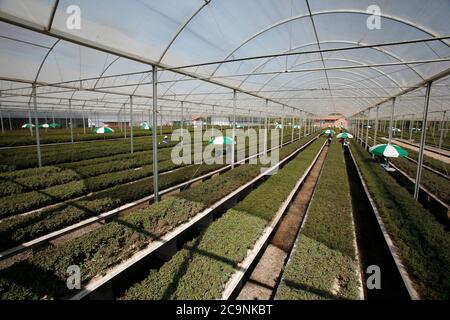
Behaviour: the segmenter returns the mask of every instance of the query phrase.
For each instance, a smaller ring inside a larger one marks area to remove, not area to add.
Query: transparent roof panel
[[[238,112],[265,110],[265,99],[270,99],[271,112],[281,112],[283,104],[289,109],[297,108],[320,115],[336,112],[351,115],[380,103],[439,75],[444,76],[450,71],[450,40],[450,2],[446,0],[427,2],[416,0],[380,0],[376,4],[381,11],[381,29],[368,29],[367,24],[373,0],[247,0],[207,1],[203,0],[167,1],[137,0],[128,1],[110,0],[89,1],[85,0],[0,0],[0,89],[3,95],[1,102],[27,105],[30,100],[31,82],[38,81],[38,104],[66,107],[68,99],[105,110],[129,103],[131,94],[135,97],[136,106],[146,108],[152,104],[152,64],[158,66],[158,97],[164,110],[175,111],[184,102],[193,108],[209,110],[214,106],[226,110],[232,107],[232,90],[238,90]],[[417,113],[423,106],[425,89],[420,88],[398,98],[399,112],[410,109]],[[444,103],[449,95],[448,77],[440,81],[431,99],[433,112],[448,108]],[[80,29],[70,27],[73,5],[80,9]]]
[[[135,56],[144,57],[151,60],[158,61],[163,51],[179,28],[204,2],[200,0],[188,0],[184,1],[170,0],[166,1],[136,0],[132,1],[110,0],[91,1],[87,0],[64,0],[59,2],[53,26],[56,32],[97,44],[109,48],[130,53]],[[82,19],[81,29],[69,29],[66,24],[68,17],[65,9],[72,5],[79,6]]]
[[[49,50],[44,47],[34,46],[8,38],[4,38],[0,37],[0,67],[1,77],[16,79],[34,80],[42,61]]]
[[[0,0],[0,16],[14,18],[12,19],[22,20],[39,27],[46,28],[50,21],[51,13],[53,8],[56,3],[56,0]]]

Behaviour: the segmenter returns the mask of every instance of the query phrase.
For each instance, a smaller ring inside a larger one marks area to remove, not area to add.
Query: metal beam
[[[231,164],[232,168],[234,168],[235,162],[235,142],[234,144],[236,137],[235,131],[236,125],[236,90],[233,90],[233,117],[232,136],[232,143],[231,154],[232,152],[231,159]]]
[[[428,113],[430,96],[431,90],[432,82],[429,82],[427,86],[426,92],[426,96],[424,106],[422,125],[421,139],[420,143],[418,160],[417,163],[416,178],[414,192],[414,199],[418,200],[420,188],[420,183],[421,179],[422,169],[424,155],[424,151],[426,136],[426,128]]]
[[[29,125],[30,133],[31,137],[33,137],[33,133],[32,124],[33,126],[31,115],[31,105],[29,101],[28,106],[28,115]]]
[[[370,110],[369,110],[367,115],[366,130],[365,149],[369,149],[368,141],[369,133],[369,122]]]
[[[170,71],[179,71],[180,69],[184,69],[197,67],[201,67],[213,65],[247,61],[252,60],[264,59],[268,58],[281,57],[302,55],[306,55],[332,52],[345,51],[387,46],[406,45],[412,44],[446,40],[450,39],[450,36],[444,36],[440,37],[426,38],[407,40],[403,41],[396,41],[372,44],[359,45],[355,46],[347,46],[334,48],[324,49],[308,50],[296,52],[290,52],[274,54],[253,56],[231,59],[221,60],[217,60],[208,62],[193,64],[179,66],[173,67],[167,67],[163,70]]]
[[[149,65],[158,67],[159,69],[168,70],[174,68],[147,58],[141,57],[137,55],[114,48],[109,47],[87,39],[78,39],[69,34],[59,30],[50,32],[34,25],[28,23],[24,20],[12,20],[7,17],[1,16],[0,20],[10,24],[35,31],[58,39],[63,40],[80,45],[84,47],[90,48],[134,61]],[[246,91],[227,84],[212,80],[198,74],[189,72],[185,70],[180,70],[178,66],[176,70],[172,70],[173,72],[209,83],[222,87],[237,91],[252,96],[263,99],[267,98]],[[280,105],[283,103],[269,99],[271,101]]]
[[[85,106],[83,104],[82,108],[82,112],[83,128],[83,133],[86,134],[86,130],[85,119],[85,109],[84,111]]]
[[[393,130],[393,124],[394,120],[395,106],[396,99],[395,96],[392,100],[391,117],[390,116],[389,126],[388,131],[389,129],[389,137],[388,144],[391,144],[392,140]]]
[[[375,146],[377,143],[378,127],[378,121],[380,110],[380,106],[377,106],[375,120],[375,128],[373,138],[373,145]]]
[[[40,169],[42,166],[41,148],[40,144],[39,125],[37,110],[37,102],[36,91],[36,87],[37,86],[33,85],[32,92],[34,108],[35,124],[37,153],[38,165]],[[32,125],[30,122],[30,126],[32,127]]]
[[[134,152],[134,140],[133,123],[133,96],[130,96],[130,151],[132,155]]]
[[[159,202],[159,194],[158,159],[158,153],[157,120],[157,104],[158,100],[157,95],[157,67],[153,65],[152,70],[152,83],[153,83],[152,87],[153,93],[152,92],[153,100],[153,106],[152,110],[153,114],[153,126],[152,130],[153,146],[153,182],[154,198],[154,202]]]
[[[439,150],[441,150],[443,141],[444,134],[446,121],[446,112],[448,111],[444,111],[443,114],[442,120],[440,126],[440,131],[439,146]]]
[[[71,105],[71,99],[69,99],[69,114],[70,128],[71,142],[73,145],[74,141],[73,126],[73,121]]]
[[[266,106],[265,118],[264,127],[264,155],[268,154],[267,153],[268,147],[268,118],[269,110],[268,101],[266,98],[265,102]]]

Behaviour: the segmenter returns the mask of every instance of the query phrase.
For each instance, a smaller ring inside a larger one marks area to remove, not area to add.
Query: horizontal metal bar
[[[437,41],[446,40],[450,39],[450,36],[443,36],[441,37],[425,38],[401,41],[396,41],[372,44],[361,45],[355,46],[349,46],[325,49],[306,50],[302,51],[281,53],[275,54],[254,56],[239,58],[223,60],[218,60],[209,62],[194,64],[185,65],[174,67],[162,68],[165,70],[173,71],[183,69],[220,64],[248,61],[253,60],[270,58],[302,55],[333,52],[354,50],[370,48],[376,47],[393,46],[421,43]]]

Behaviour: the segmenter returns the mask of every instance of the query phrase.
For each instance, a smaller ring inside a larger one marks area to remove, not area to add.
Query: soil
[[[302,222],[313,194],[325,159],[327,154],[328,148],[324,148],[313,168],[298,192],[286,214],[284,216],[273,237],[253,271],[243,287],[237,298],[239,300],[268,300],[272,298],[275,292],[283,271],[285,264],[294,244]]]

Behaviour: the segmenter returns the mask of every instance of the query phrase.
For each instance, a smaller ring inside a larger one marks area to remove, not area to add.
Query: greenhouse
[[[230,300],[272,300],[276,309],[276,300],[448,300],[450,296],[450,132],[450,0],[381,0],[376,3],[364,0],[127,0],[0,0],[0,300]]]

